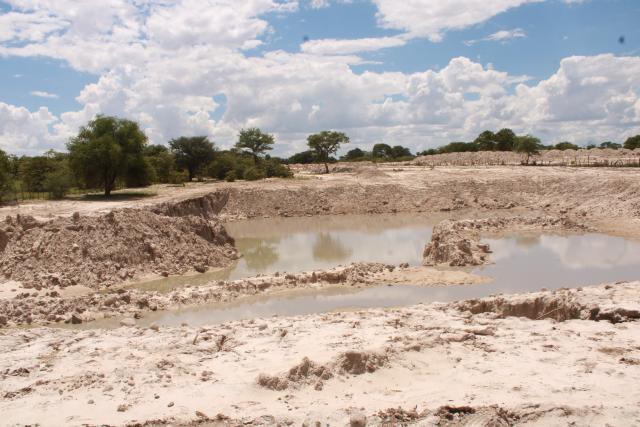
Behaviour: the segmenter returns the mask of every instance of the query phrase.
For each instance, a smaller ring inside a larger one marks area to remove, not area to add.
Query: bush
[[[234,170],[229,170],[225,175],[225,181],[229,182],[233,182],[237,179],[236,174]]]
[[[261,169],[255,167],[252,167],[248,168],[244,171],[243,178],[248,181],[253,181],[260,180],[265,178],[265,174],[264,173]]]
[[[180,184],[184,184],[188,179],[188,175],[186,171],[180,171],[172,170],[169,174],[169,178],[168,176],[169,183],[177,185]]]
[[[53,199],[62,199],[67,194],[73,183],[70,173],[67,169],[61,167],[54,171],[46,174],[43,184],[44,189],[52,194]]]
[[[263,165],[265,177],[276,177],[289,178],[293,176],[293,174],[289,168],[276,160],[272,159],[265,159]]]

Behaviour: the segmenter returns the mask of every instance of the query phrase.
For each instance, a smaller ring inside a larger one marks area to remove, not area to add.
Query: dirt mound
[[[492,297],[462,301],[453,305],[461,311],[468,311],[473,314],[494,313],[500,317],[525,317],[533,320],[550,319],[561,321],[576,319],[598,321],[608,321],[612,323],[619,323],[633,321],[640,319],[640,306],[637,302],[629,300],[625,295],[637,285],[631,284],[609,285],[588,288],[564,289],[552,292],[545,292],[517,295]]]
[[[637,164],[640,157],[640,149],[633,150],[623,149],[580,149],[578,150],[543,150],[537,155],[532,155],[529,160],[530,164],[557,165],[587,165],[618,166],[630,164]],[[411,163],[415,165],[426,166],[449,166],[500,165],[519,165],[526,161],[526,155],[509,151],[481,151],[473,152],[448,153],[417,157]]]
[[[223,267],[238,256],[232,241],[220,223],[193,216],[175,218],[159,215],[143,210],[126,209],[95,217],[86,217],[75,214],[70,218],[59,218],[45,222],[39,222],[27,217],[8,217],[0,227],[0,241],[4,242],[0,258],[0,270],[6,279],[22,282],[25,287],[42,288],[57,286],[83,285],[94,288],[107,286],[151,273],[167,275],[184,273],[191,270],[205,271],[209,267]]]
[[[62,322],[71,323],[85,323],[104,317],[125,316],[141,316],[146,311],[166,310],[181,305],[192,305],[230,301],[246,295],[255,295],[273,290],[315,286],[325,284],[349,286],[376,282],[381,274],[393,270],[393,266],[377,263],[355,263],[348,266],[321,271],[306,272],[295,274],[278,274],[231,281],[213,281],[205,285],[194,287],[189,286],[178,288],[166,293],[129,288],[113,288],[106,292],[100,292],[71,297],[63,297],[57,290],[24,292],[11,299],[0,299],[0,327],[30,324],[38,324],[43,325]]]
[[[261,386],[272,390],[281,391],[290,388],[298,388],[305,385],[313,384],[316,390],[322,390],[325,381],[330,379],[337,375],[361,375],[367,373],[372,373],[389,362],[388,355],[369,352],[349,351],[339,355],[335,360],[323,365],[316,363],[305,357],[301,363],[291,368],[287,374],[276,376],[272,376],[261,373],[257,379],[257,384]]]
[[[588,228],[565,218],[546,217],[519,217],[493,218],[470,220],[445,220],[434,227],[431,241],[426,245],[423,253],[424,265],[472,266],[486,264],[489,260],[490,249],[488,245],[480,243],[480,232],[524,231],[559,230],[586,231]]]

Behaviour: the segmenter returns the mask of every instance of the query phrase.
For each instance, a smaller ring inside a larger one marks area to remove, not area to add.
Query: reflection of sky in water
[[[372,233],[357,231],[333,231],[329,230],[302,232],[282,236],[278,239],[262,239],[240,238],[236,239],[236,245],[243,255],[231,275],[232,278],[246,276],[251,274],[280,271],[295,272],[317,269],[325,269],[360,261],[379,262],[394,264],[405,262],[418,266],[422,260],[422,251],[431,234],[431,226],[426,225],[406,228],[388,230]]]
[[[416,304],[421,302],[448,301],[487,296],[491,294],[535,291],[541,288],[555,289],[561,287],[591,285],[607,282],[638,279],[640,271],[640,243],[606,235],[585,234],[564,236],[552,235],[525,235],[495,239],[482,239],[491,245],[494,264],[474,269],[472,272],[493,277],[494,281],[488,284],[433,288],[413,286],[380,286],[372,288],[327,290],[264,298],[255,298],[224,305],[198,307],[185,310],[152,314],[141,320],[144,325],[153,322],[169,325],[178,325],[184,322],[194,325],[276,315],[301,315],[350,308],[387,307]],[[411,225],[400,228],[380,229],[375,231],[323,230],[297,231],[263,239],[241,238],[236,242],[245,255],[233,274],[243,275],[266,271],[296,271],[330,267],[355,261],[376,261],[397,264],[401,262],[420,264],[423,246],[430,236],[430,226]]]
[[[565,286],[591,285],[610,281],[638,279],[640,274],[640,242],[626,240],[621,238],[598,234],[568,235],[567,236],[547,235],[520,237],[512,237],[497,239],[482,239],[493,249],[492,258],[494,264],[475,269],[474,272],[493,277],[495,282],[491,285],[495,292],[520,292],[539,289],[543,287],[553,289]]]

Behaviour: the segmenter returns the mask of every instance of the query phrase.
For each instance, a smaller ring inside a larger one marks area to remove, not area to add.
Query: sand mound
[[[424,265],[472,266],[486,264],[489,260],[490,249],[488,245],[480,243],[480,232],[529,231],[552,230],[574,230],[586,231],[588,228],[565,218],[547,217],[519,217],[493,218],[470,220],[445,220],[434,227],[431,241],[426,245],[423,253]]]
[[[275,376],[260,374],[256,383],[262,387],[277,391],[281,391],[290,388],[300,388],[301,386],[313,384],[316,391],[322,390],[325,381],[330,379],[337,375],[361,375],[367,373],[372,373],[387,364],[389,360],[388,355],[369,352],[349,351],[339,355],[335,360],[323,365],[316,363],[305,357],[301,363],[291,368],[287,374]]]
[[[233,241],[219,223],[194,216],[172,218],[141,210],[126,209],[95,217],[85,217],[75,214],[70,218],[59,218],[46,222],[38,222],[28,216],[8,217],[0,227],[0,270],[6,279],[22,282],[25,287],[42,288],[58,286],[82,285],[97,288],[125,281],[146,274],[179,274],[191,270],[204,271],[209,267],[220,267],[228,265],[237,256]]]

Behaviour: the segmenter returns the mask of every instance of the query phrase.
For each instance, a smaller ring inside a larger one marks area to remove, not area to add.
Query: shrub
[[[237,179],[236,174],[234,170],[229,170],[225,175],[225,177],[224,177],[227,182],[233,182]]]
[[[264,173],[261,169],[254,167],[250,167],[246,169],[245,170],[243,176],[244,179],[248,181],[254,181],[266,178]]]
[[[54,199],[62,199],[66,195],[73,184],[70,172],[65,168],[60,167],[56,170],[45,175],[43,186],[46,191],[50,192]]]

